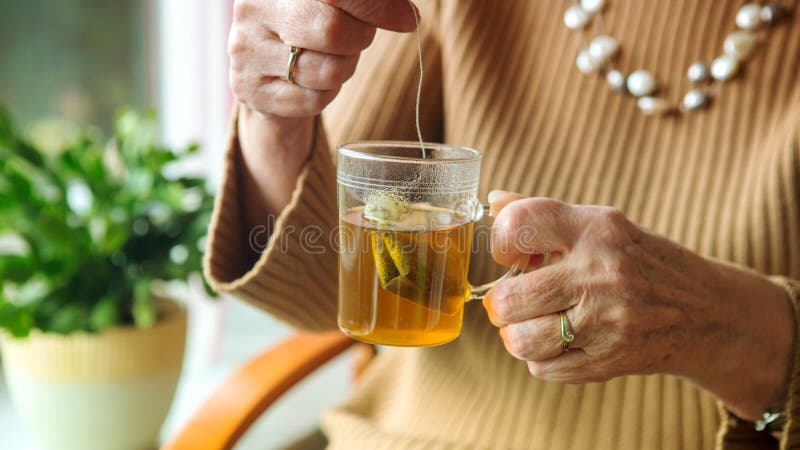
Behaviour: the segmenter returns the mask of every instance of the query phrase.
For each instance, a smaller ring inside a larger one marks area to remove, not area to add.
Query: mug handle
[[[470,284],[470,295],[466,301],[483,300],[487,293],[498,283],[505,279],[517,276],[525,270],[525,262],[515,262],[506,273],[496,280],[475,286]],[[485,215],[489,214],[490,210],[490,205],[485,203],[483,204],[479,204],[475,220],[476,221],[480,220]]]

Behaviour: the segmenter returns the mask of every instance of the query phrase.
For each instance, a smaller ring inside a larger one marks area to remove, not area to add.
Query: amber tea
[[[470,289],[467,279],[473,223],[466,215],[442,208],[425,205],[412,205],[399,221],[388,223],[378,223],[365,217],[363,205],[346,211],[340,219],[339,308],[338,320],[340,328],[350,336],[366,342],[400,346],[426,346],[446,343],[456,338],[460,332],[465,300],[469,297]]]
[[[470,148],[437,143],[386,141],[364,141],[340,145],[337,149],[337,199],[340,224],[339,289],[338,324],[343,331],[354,338],[375,344],[401,346],[426,346],[444,344],[460,335],[465,301],[482,299],[497,281],[471,287],[467,280],[473,225],[488,209],[477,198],[480,175],[480,152]],[[515,264],[504,277],[513,275],[518,272]]]

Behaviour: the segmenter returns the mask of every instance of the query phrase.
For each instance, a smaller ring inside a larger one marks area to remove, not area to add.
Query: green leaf
[[[68,334],[87,329],[87,311],[78,305],[69,304],[55,312],[47,330],[53,332],[60,334]]]
[[[205,291],[208,296],[213,298],[217,297],[217,293],[207,280],[204,274],[202,277],[202,283]]]
[[[0,104],[0,143],[2,139],[9,139],[13,138],[15,134],[9,111],[7,109],[4,105]]]
[[[18,288],[18,294],[17,303],[21,305],[33,305],[43,300],[51,291],[50,280],[38,274],[29,279]]]
[[[22,338],[27,337],[33,325],[33,320],[29,311],[24,308],[19,308],[0,300],[0,327],[8,331],[13,336],[17,338]]]
[[[23,283],[35,275],[36,271],[36,267],[34,262],[28,255],[0,255],[0,279],[4,282],[12,282],[18,284]]]
[[[147,328],[152,326],[156,323],[157,317],[157,313],[152,296],[150,282],[143,280],[138,280],[134,286],[134,301],[132,311],[134,322],[139,328]]]
[[[132,196],[143,197],[148,195],[153,191],[154,178],[153,174],[144,170],[130,170],[126,182],[126,187]]]
[[[120,312],[118,306],[113,297],[105,297],[98,303],[94,307],[91,312],[89,319],[89,326],[95,331],[100,331],[113,326],[119,323]]]

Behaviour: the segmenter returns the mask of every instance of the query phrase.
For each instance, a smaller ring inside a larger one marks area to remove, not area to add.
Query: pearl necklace
[[[585,35],[576,60],[577,69],[586,74],[599,72],[605,76],[608,84],[613,91],[626,92],[637,99],[637,106],[645,115],[659,115],[671,112],[688,112],[700,109],[709,104],[720,83],[732,79],[757,46],[756,32],[765,25],[772,25],[789,16],[789,11],[778,1],[764,6],[754,3],[744,4],[737,13],[735,21],[738,28],[727,36],[723,45],[723,54],[714,59],[709,65],[701,61],[691,64],[687,72],[687,79],[693,86],[678,104],[671,103],[663,97],[656,95],[657,81],[650,71],[639,69],[626,76],[612,64],[620,49],[617,40],[604,33],[602,19],[604,0],[573,0],[573,4],[564,12],[564,23],[570,29],[583,31],[591,21],[596,25],[597,33],[586,45]]]

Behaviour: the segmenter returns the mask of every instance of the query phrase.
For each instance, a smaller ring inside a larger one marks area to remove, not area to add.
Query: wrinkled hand
[[[408,32],[417,28],[409,0],[237,0],[234,9],[234,18],[228,45],[230,61],[230,83],[235,97],[252,110],[284,117],[313,117],[334,99],[342,84],[353,75],[361,51],[371,44],[377,28]],[[294,84],[286,81],[290,45],[304,49],[296,61]]]
[[[264,225],[267,214],[278,214],[289,202],[299,176],[312,150],[315,117],[336,97],[343,83],[353,75],[361,52],[371,44],[377,28],[399,31],[413,31],[416,27],[414,12],[408,0],[237,0],[234,6],[234,18],[228,42],[230,65],[229,80],[233,94],[239,103],[238,136],[244,164],[242,180],[246,222],[250,228]],[[303,49],[295,61],[293,82],[287,81],[290,45]]]
[[[491,322],[498,327],[508,353],[526,362],[532,375],[551,381],[573,383],[597,382],[628,374],[668,373],[683,376],[720,397],[732,411],[746,418],[755,418],[781,395],[790,358],[794,323],[785,292],[766,278],[744,268],[701,257],[679,245],[636,226],[619,211],[609,207],[569,205],[547,198],[522,198],[517,194],[501,193],[493,196],[493,208],[499,210],[493,231],[493,251],[495,259],[506,266],[523,259],[531,265],[540,265],[545,254],[552,254],[551,264],[499,283],[483,301]],[[563,351],[559,312],[565,311],[575,336],[567,352]]]

